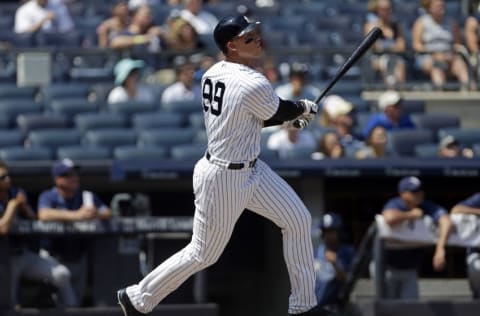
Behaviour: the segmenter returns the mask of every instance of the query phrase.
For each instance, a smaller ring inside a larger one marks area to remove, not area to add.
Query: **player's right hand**
[[[79,220],[87,220],[96,218],[97,212],[95,207],[91,207],[83,206],[78,210],[78,214]]]
[[[304,108],[303,116],[304,115],[314,114],[313,115],[317,114],[318,110],[318,105],[314,102],[307,99],[302,99],[297,102]]]
[[[410,212],[412,216],[416,219],[421,218],[423,215],[423,210],[419,208],[413,208]]]

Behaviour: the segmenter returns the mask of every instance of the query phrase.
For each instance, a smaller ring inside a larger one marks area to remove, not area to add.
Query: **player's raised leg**
[[[259,160],[256,167],[260,174],[258,186],[251,201],[247,206],[248,209],[273,221],[277,226],[281,228],[283,239],[283,247],[284,257],[288,271],[291,285],[291,294],[289,300],[289,314],[296,314],[304,312],[310,309],[316,305],[315,286],[315,278],[313,248],[311,236],[311,215],[301,200],[292,188],[267,165]]]

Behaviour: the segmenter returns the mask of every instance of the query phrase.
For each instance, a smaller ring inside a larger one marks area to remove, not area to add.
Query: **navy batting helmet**
[[[256,29],[261,22],[250,22],[245,16],[239,15],[241,16],[228,16],[221,19],[215,28],[213,34],[215,42],[222,52],[226,53],[226,44],[234,38],[238,36],[241,36]]]
[[[342,225],[342,220],[340,215],[334,212],[329,212],[324,214],[321,218],[319,227],[323,230],[328,229],[340,229]]]

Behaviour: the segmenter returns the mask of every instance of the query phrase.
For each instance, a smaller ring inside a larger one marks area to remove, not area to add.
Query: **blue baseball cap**
[[[412,192],[421,191],[422,189],[422,185],[421,181],[417,177],[411,176],[407,177],[405,177],[400,180],[398,184],[398,189],[399,193],[406,192]]]
[[[128,58],[120,60],[114,67],[115,80],[115,84],[118,85],[122,85],[128,76],[133,70],[137,69],[141,69],[145,66],[145,62],[141,60],[135,60]]]
[[[61,176],[68,173],[73,171],[78,170],[78,166],[76,166],[72,160],[67,158],[66,158],[59,160],[54,163],[52,169],[52,176],[55,177]]]
[[[339,214],[332,212],[328,212],[324,214],[323,215],[320,220],[320,226],[319,224],[320,229],[324,230],[327,229],[338,229],[342,226],[343,222],[341,217]]]

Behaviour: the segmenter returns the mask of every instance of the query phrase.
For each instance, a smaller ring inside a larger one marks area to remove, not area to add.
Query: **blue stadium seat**
[[[452,135],[462,146],[471,146],[476,143],[480,143],[480,128],[443,128],[438,130],[438,139],[442,139],[444,137],[448,135]]]
[[[460,119],[458,116],[451,114],[429,113],[416,113],[411,115],[412,120],[416,126],[416,127],[424,129],[429,129],[433,131],[435,136],[438,130],[443,128],[456,127],[460,127]]]
[[[148,147],[126,146],[121,146],[115,148],[113,152],[113,158],[117,160],[126,161],[157,161],[168,158],[168,150],[163,147]]]
[[[19,98],[17,99],[22,99],[29,100],[33,101],[37,92],[37,88],[35,87],[19,87],[14,84],[1,84],[0,87],[0,101],[5,101],[5,99],[9,99],[12,100]]]
[[[170,155],[172,159],[199,159],[205,154],[207,146],[205,143],[192,143],[188,144],[184,144],[172,146],[170,150]]]
[[[8,129],[10,126],[9,118],[5,116],[0,116],[0,129]]]
[[[171,111],[181,113],[187,115],[194,112],[199,112],[203,111],[202,104],[198,102],[186,101],[178,101],[180,102],[162,103],[160,106],[160,108],[167,111]]]
[[[203,112],[194,112],[196,113],[192,113],[188,116],[189,126],[199,129],[205,128],[205,123],[204,116]]]
[[[80,48],[82,41],[82,33],[75,31],[71,31],[66,33],[54,32],[41,32],[37,33],[36,40],[36,45],[40,47],[66,48]]]
[[[64,128],[68,127],[68,120],[65,116],[57,114],[49,114],[39,113],[37,114],[22,114],[17,117],[17,125],[19,129],[25,133],[33,130],[48,129],[60,128]]]
[[[439,157],[439,145],[436,143],[429,143],[425,144],[420,144],[415,146],[414,149],[415,156],[421,158],[430,158]]]
[[[113,80],[112,82],[106,83],[105,82],[101,83],[96,83],[91,85],[91,94],[94,99],[97,103],[106,103],[107,101],[108,95],[110,92],[114,87]]]
[[[152,103],[139,102],[133,101],[129,101],[127,102],[115,103],[107,105],[108,110],[114,113],[119,113],[128,116],[128,117],[135,114],[140,113],[151,112],[156,110],[156,105]]]
[[[88,84],[77,83],[73,84],[63,83],[55,83],[44,87],[40,90],[44,103],[47,104],[51,103],[54,99],[71,98],[83,98],[87,99],[90,89]]]
[[[480,157],[480,143],[476,143],[478,144],[473,144],[472,149],[474,153],[474,157],[476,157],[476,158]]]
[[[75,161],[78,160],[97,160],[110,159],[111,157],[110,149],[106,147],[96,146],[75,145],[71,146],[64,146],[58,148],[56,154],[58,159],[69,158]]]
[[[0,148],[7,147],[18,146],[22,146],[24,142],[25,136],[20,130],[14,129],[10,129],[12,130],[5,130],[0,132]]]
[[[415,113],[424,113],[425,111],[425,101],[421,100],[403,100],[402,103],[402,108],[404,113],[412,114]]]
[[[43,111],[43,107],[42,104],[27,100],[18,100],[0,101],[0,116],[8,118],[9,126],[15,125],[17,116],[21,114],[26,114],[39,113]]]
[[[37,147],[33,148],[15,147],[4,148],[0,149],[0,159],[7,162],[16,161],[25,161],[46,160],[50,160],[52,157],[50,150],[47,148],[43,148]]]
[[[364,127],[365,127],[369,120],[372,115],[371,113],[365,112],[355,113],[355,119],[356,127],[362,132]]]
[[[310,148],[298,148],[294,149],[288,150],[281,152],[283,153],[279,153],[279,157],[283,159],[311,159],[311,155],[314,151],[314,149]]]
[[[27,140],[32,147],[43,147],[52,149],[54,152],[58,148],[64,146],[75,145],[79,145],[81,140],[81,134],[79,130],[75,129],[49,129],[51,130],[46,130],[30,131],[27,137]]]
[[[360,112],[370,112],[370,103],[362,98],[361,96],[350,95],[346,95],[345,98],[345,100],[353,104],[354,108],[354,109],[357,113]]]
[[[275,160],[279,158],[278,156],[278,152],[275,150],[268,149],[267,147],[262,147],[260,152],[259,157],[260,159],[268,161],[271,160]]]
[[[147,113],[143,113],[135,114],[132,119],[132,127],[137,130],[142,130],[159,128],[172,127],[182,127],[184,120],[182,114],[173,112],[167,112],[163,111],[161,112]]]
[[[112,69],[108,68],[71,68],[68,72],[71,81],[74,82],[90,83],[91,84],[96,83],[109,82],[113,82],[114,78]]]
[[[111,128],[122,128],[127,126],[127,121],[125,117],[121,114],[115,113],[101,112],[103,113],[84,113],[75,115],[74,120],[75,126],[83,132],[90,130],[106,129]]]
[[[81,98],[73,98],[71,99],[60,99],[52,101],[50,104],[46,105],[46,110],[55,114],[65,115],[71,121],[73,121],[73,117],[78,114],[83,113],[90,113],[98,111],[98,104],[90,102],[85,99]]]
[[[126,145],[132,145],[136,144],[137,138],[135,131],[131,129],[121,128],[113,128],[109,129],[94,130],[87,131],[84,136],[84,144],[91,146],[101,146],[109,148],[111,150],[116,147]]]
[[[432,131],[427,129],[401,129],[399,130],[393,130],[387,132],[387,147],[394,153],[400,156],[413,156],[415,152],[414,149],[416,145],[428,143],[433,143],[434,139]]]
[[[156,129],[141,131],[139,135],[138,142],[139,146],[146,146],[144,147],[153,146],[170,147],[176,145],[184,144],[192,142],[195,135],[195,130],[192,128],[164,128],[160,129]]]

